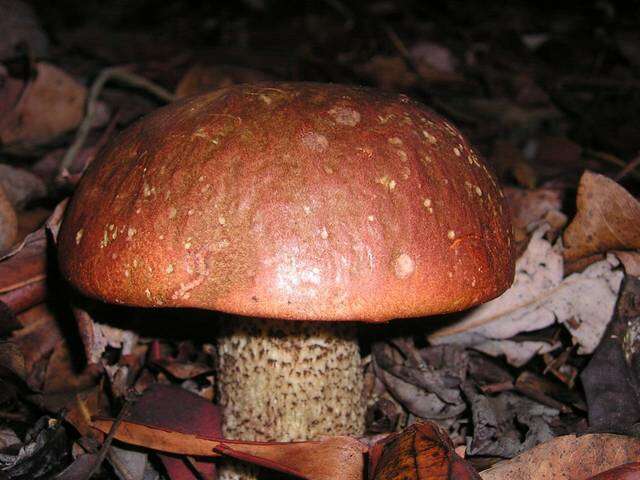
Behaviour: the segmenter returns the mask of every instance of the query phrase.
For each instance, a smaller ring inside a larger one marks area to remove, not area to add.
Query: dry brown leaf
[[[601,253],[613,250],[625,250],[640,249],[640,204],[628,191],[612,180],[602,175],[587,171],[583,175],[580,181],[577,197],[577,214],[565,231],[563,237],[565,249],[564,255],[567,260],[573,260],[597,253]]]
[[[24,2],[20,0],[0,0],[0,31],[2,34],[0,37],[0,60],[5,60],[13,58],[26,48],[29,54],[39,57],[47,55],[48,49],[48,40],[29,2]]]
[[[177,87],[175,93],[177,98],[181,98],[192,95],[198,94],[239,83],[253,83],[271,80],[272,77],[258,70],[242,67],[230,65],[205,65],[197,64],[190,68],[181,79]]]
[[[82,359],[75,356],[68,342],[64,340],[56,344],[47,365],[42,388],[43,392],[48,393],[60,393],[77,392],[85,390],[95,386],[99,378],[100,370],[90,365],[88,367]]]
[[[553,245],[543,237],[548,227],[543,226],[534,232],[525,253],[516,261],[516,277],[513,285],[499,297],[463,315],[459,320],[432,333],[429,338],[431,343],[469,345],[490,355],[506,354],[508,362],[520,367],[537,353],[545,353],[555,346],[542,341],[512,340],[519,333],[540,330],[557,322],[563,324],[572,334],[574,343],[579,344],[579,354],[591,354],[600,341],[613,314],[621,282],[624,275],[617,267],[619,262],[612,255],[592,264],[582,272],[564,277],[562,255],[558,245]]]
[[[503,191],[507,200],[512,218],[513,225],[515,229],[526,231],[528,226],[543,219],[549,211],[557,211],[561,209],[563,193],[560,189],[548,188],[543,187],[533,190],[511,187],[504,187]]]
[[[16,213],[11,203],[6,195],[1,185],[0,187],[0,253],[9,248],[16,242],[18,233],[18,222]]]
[[[433,422],[419,422],[398,433],[392,435],[373,446],[370,453],[369,478],[373,480],[430,480],[445,479],[470,480],[481,479],[474,468],[458,455],[455,451],[452,443],[444,431]]]
[[[418,81],[418,77],[414,72],[410,71],[405,60],[398,56],[393,56],[375,55],[366,63],[355,67],[358,73],[370,79],[380,88],[386,90],[405,90],[415,86]]]
[[[635,276],[640,277],[640,251],[615,251],[614,254],[619,259],[623,266],[627,275]]]
[[[27,236],[23,243],[13,249],[5,254],[0,255],[0,293],[8,292],[21,287],[43,280],[46,276],[46,236],[44,228],[40,228],[39,230]]]
[[[366,448],[361,442],[349,437],[332,437],[318,441],[283,443],[246,442],[191,434],[163,428],[158,428],[130,421],[121,421],[114,438],[123,442],[164,452],[190,456],[212,457],[224,455],[255,463],[262,466],[310,480],[361,480],[364,467],[364,455]],[[94,428],[107,434],[113,425],[113,420],[97,419],[93,422]]]
[[[16,209],[21,210],[34,200],[42,198],[46,195],[47,190],[43,180],[26,169],[4,164],[0,164],[0,186],[4,191],[8,199]]]
[[[27,372],[31,372],[35,364],[50,354],[57,344],[62,341],[63,337],[59,322],[55,317],[53,312],[44,304],[40,304],[18,315],[18,320],[23,328],[12,333],[12,342],[20,348],[24,355]]]
[[[582,436],[568,435],[555,438],[528,451],[510,460],[501,462],[479,474],[483,480],[585,480],[592,476],[622,464],[640,460],[640,440],[630,437],[608,434],[589,434]]]
[[[86,87],[55,66],[42,62],[36,65],[36,78],[23,91],[20,99],[11,112],[0,119],[0,144],[23,147],[29,147],[46,143],[63,133],[73,129],[78,126],[84,115],[84,106],[87,93]]]

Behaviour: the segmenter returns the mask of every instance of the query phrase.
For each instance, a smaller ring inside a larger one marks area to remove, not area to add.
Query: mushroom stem
[[[228,319],[218,339],[218,385],[219,401],[223,410],[223,435],[228,438],[262,441],[290,441],[316,439],[328,435],[361,435],[364,429],[363,377],[355,327],[349,325],[319,322],[273,320],[233,317]]]

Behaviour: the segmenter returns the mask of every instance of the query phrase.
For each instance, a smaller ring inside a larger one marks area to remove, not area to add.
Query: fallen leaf
[[[68,341],[62,340],[56,344],[50,357],[47,365],[42,388],[43,392],[48,393],[62,393],[83,391],[95,385],[99,379],[99,371],[90,365],[88,367],[84,362],[84,358],[78,356],[71,348]]]
[[[550,426],[551,422],[557,418],[558,411],[511,392],[504,392],[495,396],[480,394],[472,384],[468,383],[464,385],[463,390],[471,406],[473,427],[473,436],[467,440],[467,454],[509,458],[528,450],[538,444],[553,438],[554,434]],[[523,429],[527,434],[522,434]]]
[[[426,64],[433,68],[442,72],[453,74],[458,69],[459,62],[452,53],[450,49],[443,45],[434,42],[422,41],[413,45],[409,50],[411,57],[418,63]]]
[[[616,314],[599,346],[580,375],[589,408],[589,425],[596,430],[620,433],[630,433],[638,430],[640,422],[640,383],[639,379],[640,369],[640,280],[628,276],[626,280],[616,308]]]
[[[408,427],[401,432],[390,435],[372,447],[369,457],[369,480],[433,480],[442,479],[473,480],[481,478],[473,467],[456,453],[451,441],[443,430],[436,424],[432,422],[418,422]]]
[[[4,191],[7,198],[14,207],[19,210],[23,208],[32,201],[43,198],[47,192],[44,182],[38,177],[26,169],[19,168],[4,164],[0,164],[0,186]]]
[[[134,331],[122,329],[111,325],[101,323],[96,321],[89,312],[79,307],[73,306],[72,310],[75,317],[83,344],[88,363],[91,364],[99,363],[102,355],[108,347],[118,348],[122,350],[122,355],[130,354],[137,343],[139,337]]]
[[[2,14],[0,17],[0,31],[2,35],[0,39],[0,61],[11,59],[18,55],[27,53],[36,57],[42,57],[47,55],[48,51],[48,40],[31,6],[27,3],[20,0],[0,0],[0,11]],[[23,51],[26,47],[27,51]]]
[[[398,56],[375,55],[367,62],[356,67],[357,72],[370,79],[380,88],[386,90],[406,90],[416,85],[418,81],[418,77],[414,72],[410,71],[405,60]]]
[[[0,120],[0,143],[6,146],[25,148],[45,144],[62,134],[77,127],[84,116],[84,106],[87,93],[86,87],[71,77],[59,68],[47,63],[41,62],[36,65],[36,77],[23,91],[20,99],[11,112]]]
[[[0,253],[11,247],[17,241],[18,229],[18,220],[14,208],[1,185],[0,186]]]
[[[543,187],[533,190],[511,187],[504,187],[503,191],[508,203],[516,236],[516,240],[524,240],[527,236],[530,225],[541,221],[550,211],[560,211],[562,206],[563,193],[560,189]]]
[[[66,434],[60,422],[42,416],[25,436],[28,441],[23,444],[17,454],[0,455],[0,475],[9,479],[24,479],[43,480],[51,478],[53,473],[59,470],[66,461],[68,449]]]
[[[184,75],[179,82],[175,92],[177,98],[182,98],[187,96],[194,95],[240,83],[253,83],[266,81],[274,79],[273,77],[255,69],[230,65],[210,65],[196,64],[189,69]]]
[[[627,275],[635,276],[636,277],[640,277],[640,251],[614,251],[613,253],[618,259],[622,264]]]
[[[594,475],[625,463],[637,461],[640,459],[640,440],[631,437],[609,434],[588,434],[581,436],[569,435],[557,437],[526,452],[508,461],[504,461],[480,473],[482,480],[585,480]]]
[[[555,346],[542,342],[509,340],[517,334],[538,330],[548,327],[556,322],[561,323],[571,332],[580,354],[592,353],[598,344],[613,314],[621,282],[624,275],[617,267],[619,262],[612,256],[591,265],[582,272],[563,278],[563,261],[559,246],[553,246],[544,237],[547,227],[543,226],[534,232],[526,251],[517,261],[515,281],[511,288],[498,298],[475,309],[459,321],[433,333],[429,338],[432,343],[469,345],[490,355],[505,354],[509,362],[520,367],[536,354],[549,352]]]
[[[5,253],[0,253],[0,293],[8,292],[30,284],[38,282],[46,278],[46,247],[47,243],[45,231],[44,227],[39,229],[35,232],[27,236],[23,242]]]
[[[565,249],[564,254],[566,259],[573,260],[593,254],[607,252],[611,250],[627,250],[640,249],[640,203],[624,188],[612,180],[602,175],[587,171],[581,178],[577,195],[577,214],[565,231],[563,237]]]
[[[26,284],[0,294],[0,304],[4,307],[14,316],[32,307],[41,303],[45,300],[47,291],[45,278],[38,281]],[[0,323],[0,333],[4,334],[14,329],[14,326],[5,331],[4,324]],[[3,319],[2,315],[0,315],[0,319]]]
[[[185,455],[211,457],[224,455],[258,464],[268,468],[310,480],[361,480],[363,474],[365,446],[355,439],[348,437],[332,437],[317,441],[282,443],[245,442],[200,435],[146,425],[129,421],[121,421],[114,438],[123,442],[164,452]],[[113,420],[97,419],[92,423],[96,429],[104,433],[110,432]]]
[[[144,480],[145,472],[148,462],[148,456],[146,452],[130,450],[120,446],[112,446],[109,449],[107,459],[114,469],[118,477],[122,480]]]
[[[53,312],[44,304],[40,304],[18,315],[18,320],[23,327],[19,330],[13,331],[11,339],[21,350],[25,359],[26,371],[30,373],[36,363],[50,355],[58,343],[63,341],[63,334],[61,330],[60,325]]]
[[[53,478],[53,480],[87,480],[88,476],[93,470],[98,460],[98,454],[81,454],[69,466]]]
[[[561,137],[547,136],[542,138],[538,141],[535,159],[535,164],[540,167],[557,171],[561,170],[566,171],[583,168],[582,155],[582,146],[565,137]]]
[[[3,118],[13,110],[19,99],[24,88],[24,82],[20,79],[14,78],[10,76],[6,68],[0,64],[0,118]]]
[[[153,384],[143,394],[130,408],[126,419],[165,428],[186,431],[196,434],[221,436],[221,416],[220,409],[210,401],[179,387],[172,385]],[[192,470],[194,466],[204,479],[214,479],[216,473],[215,464],[209,459],[198,459],[191,467],[183,457],[166,454],[159,454],[160,459],[172,480],[198,480]]]
[[[395,398],[407,409],[419,418],[439,420],[458,417],[466,408],[466,404],[460,393],[459,384],[464,378],[466,371],[466,357],[461,349],[450,349],[451,358],[442,365],[427,365],[420,357],[412,342],[404,342],[402,348],[404,355],[399,354],[392,346],[386,343],[377,343],[372,346],[372,354],[375,372],[391,394]],[[407,353],[412,354],[413,362]],[[458,384],[453,383],[457,380]]]

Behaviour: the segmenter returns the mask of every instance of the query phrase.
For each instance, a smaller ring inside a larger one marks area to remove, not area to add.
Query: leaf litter
[[[640,273],[637,153],[640,149],[637,116],[637,34],[615,9],[608,10],[608,27],[620,30],[607,41],[585,35],[583,14],[546,16],[527,7],[495,10],[493,21],[477,22],[490,6],[472,2],[457,17],[434,6],[431,20],[412,1],[403,9],[390,2],[376,2],[356,11],[338,2],[328,2],[316,11],[277,11],[291,26],[284,44],[273,35],[273,25],[251,23],[255,15],[277,7],[253,1],[221,16],[195,9],[178,28],[170,23],[161,31],[127,29],[138,22],[137,9],[90,5],[81,23],[67,32],[59,18],[17,0],[0,1],[0,25],[8,25],[0,47],[0,263],[0,472],[6,478],[84,478],[93,472],[104,478],[188,480],[215,477],[216,456],[225,455],[307,478],[478,478],[554,478],[588,478],[627,462],[629,472],[640,458],[635,439],[601,432],[637,435],[640,422],[638,277]],[[381,326],[362,333],[368,432],[360,439],[333,438],[301,445],[247,445],[220,438],[215,393],[215,330],[202,321],[193,327],[207,333],[207,342],[193,342],[184,321],[184,331],[134,309],[95,307],[64,286],[51,259],[64,204],[84,168],[99,148],[140,115],[167,101],[208,88],[265,79],[363,83],[416,96],[461,126],[479,150],[488,155],[506,188],[519,258],[515,284],[502,296],[478,308],[433,321]],[[100,97],[88,93],[111,71],[122,72],[141,89],[104,81]],[[601,53],[599,68],[572,54],[575,45]],[[456,37],[448,26],[469,15],[466,37]],[[220,40],[214,51],[196,46],[213,32]],[[110,427],[123,442],[104,447]],[[536,33],[523,26],[542,18]],[[130,407],[128,416],[116,419],[124,404]],[[512,25],[511,37],[495,25]],[[115,28],[109,18],[128,18]]]

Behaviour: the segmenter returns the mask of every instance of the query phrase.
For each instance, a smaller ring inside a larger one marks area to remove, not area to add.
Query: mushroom
[[[403,95],[350,86],[304,83],[268,83],[233,86],[180,101],[155,111],[120,134],[90,164],[69,205],[59,238],[59,261],[64,276],[84,294],[107,302],[145,307],[188,307],[212,310],[222,326],[218,342],[218,392],[224,415],[223,431],[226,437],[250,440],[300,440],[335,434],[362,435],[364,426],[363,377],[354,323],[379,322],[459,311],[496,297],[513,282],[514,260],[509,219],[501,190],[483,161],[456,128],[424,106]]]

